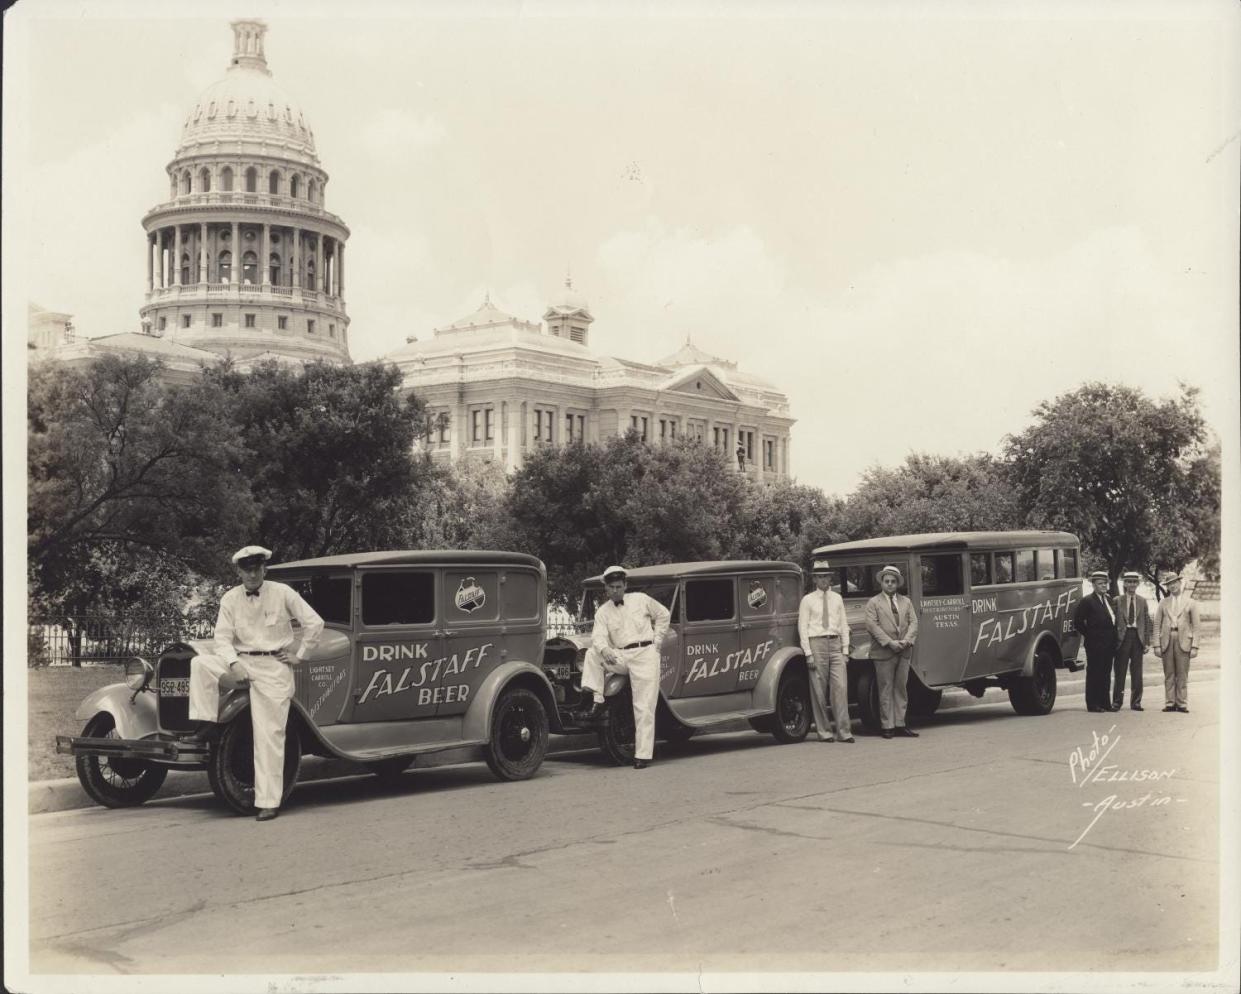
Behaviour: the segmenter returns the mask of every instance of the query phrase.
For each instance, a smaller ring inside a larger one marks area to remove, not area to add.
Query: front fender
[[[482,681],[464,717],[462,735],[465,741],[489,741],[493,708],[496,700],[505,687],[516,681],[534,691],[538,695],[551,724],[557,720],[557,713],[552,686],[541,669],[526,661],[512,660],[499,666]]]
[[[805,668],[805,658],[800,646],[788,646],[775,653],[766,665],[753,691],[753,708],[772,714],[776,709],[777,692],[782,675],[791,666],[800,665]]]
[[[1022,670],[1022,677],[1030,677],[1033,673],[1035,660],[1040,647],[1047,646],[1052,653],[1058,667],[1063,666],[1063,662],[1060,647],[1055,637],[1048,632],[1044,632],[1031,645],[1027,651]]]
[[[155,695],[149,691],[138,693],[134,698],[134,691],[124,683],[107,685],[93,692],[78,707],[74,717],[84,722],[104,711],[113,716],[118,736],[123,739],[141,739],[155,734],[159,731]]]

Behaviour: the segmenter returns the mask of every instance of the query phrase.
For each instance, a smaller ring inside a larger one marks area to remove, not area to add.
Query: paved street
[[[415,771],[390,788],[368,778],[303,785],[278,821],[264,825],[229,815],[211,798],[174,798],[120,813],[97,808],[35,816],[30,820],[32,970],[36,972],[325,972],[447,970],[1200,970],[1215,968],[1218,907],[1218,671],[1191,681],[1191,715],[1164,714],[1154,681],[1145,713],[1087,714],[1078,693],[1064,696],[1048,718],[1020,718],[1004,703],[950,710],[923,724],[921,739],[785,746],[755,732],[710,736],[661,752],[647,771],[608,767],[594,751],[550,757],[533,781],[497,784],[482,764]]]

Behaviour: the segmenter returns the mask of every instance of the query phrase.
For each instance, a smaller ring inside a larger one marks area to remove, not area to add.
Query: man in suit
[[[1162,578],[1168,593],[1158,605],[1155,621],[1159,651],[1162,657],[1165,680],[1165,712],[1187,713],[1187,682],[1190,660],[1198,654],[1199,612],[1197,602],[1182,592],[1180,575],[1168,573]]]
[[[1084,638],[1087,660],[1085,696],[1088,712],[1101,712],[1118,710],[1119,706],[1113,708],[1109,693],[1110,677],[1114,662],[1117,634],[1117,622],[1114,610],[1107,594],[1109,578],[1105,571],[1096,571],[1089,576],[1095,590],[1079,601],[1073,619],[1074,627]]]
[[[1122,575],[1123,593],[1117,597],[1114,606],[1116,618],[1117,644],[1114,668],[1113,704],[1116,711],[1122,707],[1127,670],[1131,677],[1130,707],[1136,711],[1142,711],[1143,675],[1144,653],[1153,645],[1153,623],[1146,599],[1136,593],[1141,574],[1129,570]]]
[[[918,622],[910,600],[897,592],[903,580],[901,573],[895,566],[887,565],[879,572],[882,591],[868,601],[865,610],[866,626],[872,640],[870,651],[877,684],[882,736],[887,739],[899,736],[916,738],[919,734],[906,727],[907,687],[912,651],[918,632]]]

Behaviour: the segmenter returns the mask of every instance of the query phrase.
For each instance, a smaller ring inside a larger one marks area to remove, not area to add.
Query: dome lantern
[[[231,65],[257,69],[270,75],[265,58],[263,44],[266,27],[265,21],[244,19],[231,22],[234,35],[234,51]]]

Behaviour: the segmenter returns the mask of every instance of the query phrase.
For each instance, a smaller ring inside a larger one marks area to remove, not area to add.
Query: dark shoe
[[[1188,713],[1189,709],[1185,706],[1177,706],[1176,711],[1180,713]]]
[[[582,714],[582,720],[588,722],[594,721],[600,718],[607,710],[607,700],[601,702],[597,701],[592,702],[591,708]]]
[[[1161,711],[1165,713],[1174,712],[1178,709],[1173,705],[1166,705]]]
[[[826,738],[819,738],[818,741],[822,743],[832,743],[836,741],[834,737],[828,737]]]
[[[917,733],[905,726],[901,726],[896,728],[894,731],[897,736],[906,737],[918,737],[920,733]]]
[[[1105,711],[1105,709],[1101,707],[1093,706],[1088,706],[1087,708],[1088,712],[1097,713]]]
[[[1123,705],[1123,701],[1119,701],[1113,700],[1111,707],[1114,712],[1121,709]]]
[[[1144,711],[1144,708],[1140,705],[1135,704],[1131,706],[1131,710],[1136,711]]]
[[[895,736],[893,730],[889,729],[883,729],[881,732],[881,736],[886,739],[891,739]]]
[[[837,740],[843,744],[854,744],[856,740],[852,737],[841,739]]]
[[[273,820],[278,816],[279,808],[257,808],[256,821],[260,821]]]
[[[1118,704],[1113,703],[1110,707],[1104,710],[1110,710],[1111,712],[1115,712],[1119,711],[1121,706]]]
[[[650,760],[640,759],[634,759],[633,768],[638,770],[647,768],[650,764]]]

